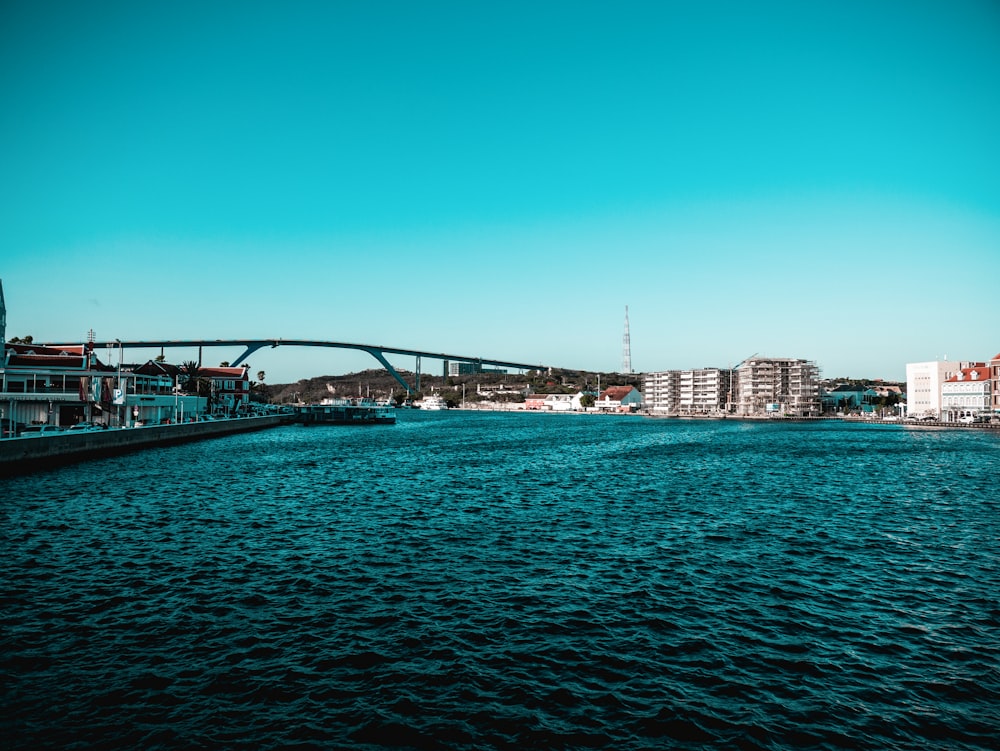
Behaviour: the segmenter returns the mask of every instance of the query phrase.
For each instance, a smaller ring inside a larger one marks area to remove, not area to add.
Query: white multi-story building
[[[643,377],[643,393],[647,410],[655,414],[664,415],[675,415],[679,413],[680,388],[680,370],[669,370],[646,373]]]
[[[727,410],[730,398],[731,370],[714,368],[705,368],[694,370],[682,370],[679,375],[679,414],[683,416],[708,416],[724,414]]]
[[[934,416],[939,417],[941,413],[941,390],[942,384],[962,369],[970,367],[974,364],[969,362],[930,361],[931,362],[907,363],[906,367],[907,397],[907,415],[914,417]]]
[[[979,363],[970,367],[961,369],[941,385],[941,418],[946,421],[955,421],[965,418],[973,418],[985,415],[991,411],[992,401],[992,392],[989,367],[984,363]]]
[[[799,417],[820,416],[821,404],[819,393],[819,369],[814,362],[801,359],[760,357],[754,356],[742,362],[734,371],[733,402],[737,416],[784,416]]]
[[[644,376],[643,391],[646,408],[656,414],[679,416],[717,416],[728,412],[732,370],[715,368],[687,370],[674,370],[649,373]]]

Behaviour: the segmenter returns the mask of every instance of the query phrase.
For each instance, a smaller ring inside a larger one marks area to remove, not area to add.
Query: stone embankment
[[[274,415],[203,422],[173,424],[134,428],[87,431],[69,431],[41,437],[0,439],[0,477],[30,473],[90,459],[101,458],[157,447],[173,445],[238,433],[250,432],[277,426],[288,420],[285,416]]]

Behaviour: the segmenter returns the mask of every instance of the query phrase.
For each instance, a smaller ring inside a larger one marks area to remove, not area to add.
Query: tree
[[[590,393],[586,393],[581,396],[580,401],[580,407],[586,409],[594,406],[596,399],[594,395]]]
[[[265,402],[268,400],[267,388],[264,382],[265,380],[266,374],[264,370],[260,370],[257,374],[258,384],[257,384],[259,392],[263,397]]]
[[[200,396],[211,397],[211,381],[202,375],[199,365],[196,361],[185,361],[180,368],[185,377],[183,387],[186,392],[196,394]]]

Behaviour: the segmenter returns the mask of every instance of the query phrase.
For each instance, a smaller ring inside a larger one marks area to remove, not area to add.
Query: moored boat
[[[433,393],[432,395],[425,397],[419,404],[420,409],[425,410],[444,410],[448,408],[447,404],[441,396]]]
[[[302,405],[294,407],[294,421],[303,425],[326,424],[394,424],[396,420],[393,407],[365,399],[328,399],[319,404]]]

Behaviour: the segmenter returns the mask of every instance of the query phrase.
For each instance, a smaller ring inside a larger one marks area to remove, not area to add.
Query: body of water
[[[401,411],[396,426],[284,428],[129,455],[0,482],[0,664],[4,741],[8,748],[511,749],[988,749],[1000,735],[1000,435],[976,431],[814,423],[655,420],[635,417]]]

